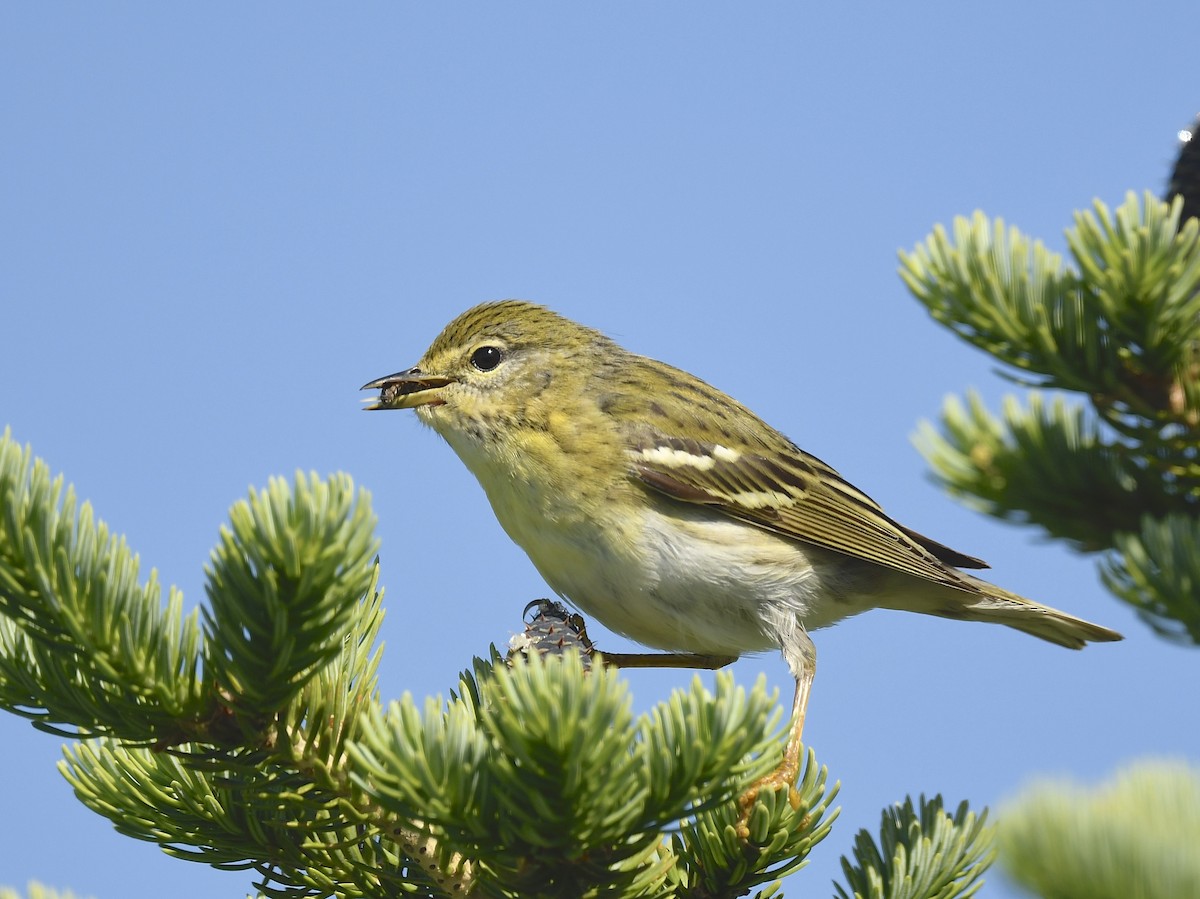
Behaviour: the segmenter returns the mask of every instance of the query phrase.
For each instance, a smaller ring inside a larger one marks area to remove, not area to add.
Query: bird
[[[624,348],[601,332],[524,299],[475,305],[448,323],[413,367],[369,381],[368,410],[410,409],[445,440],[480,483],[499,522],[556,594],[612,631],[667,654],[624,654],[629,665],[719,668],[744,655],[778,648],[796,682],[789,734],[779,767],[742,795],[743,819],[762,789],[791,786],[798,774],[806,710],[816,668],[816,649],[809,633],[876,607],[962,620],[1000,623],[1066,648],[1123,639],[1119,633],[1000,588],[965,571],[988,565],[898,523],[874,500],[731,397],[690,373]]]

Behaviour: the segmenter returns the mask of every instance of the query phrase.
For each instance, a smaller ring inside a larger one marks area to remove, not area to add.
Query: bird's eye
[[[489,371],[494,369],[501,363],[503,356],[502,351],[498,348],[494,346],[483,346],[475,350],[471,357],[471,362],[474,367],[481,371]]]

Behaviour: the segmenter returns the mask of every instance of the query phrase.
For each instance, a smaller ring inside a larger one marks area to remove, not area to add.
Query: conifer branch
[[[967,899],[982,887],[981,875],[994,857],[992,828],[986,826],[986,813],[977,817],[962,802],[953,815],[945,812],[940,795],[927,801],[923,795],[915,808],[911,798],[883,812],[879,843],[865,830],[860,831],[855,840],[854,863],[843,857],[842,865],[850,890],[835,884],[837,899]]]
[[[901,277],[938,322],[1003,362],[1019,382],[1077,393],[1090,404],[1069,406],[1059,397],[1048,403],[1034,392],[1024,405],[1008,397],[1002,418],[988,411],[976,396],[945,403],[940,428],[923,425],[917,441],[945,489],[992,516],[1039,525],[1082,551],[1105,552],[1101,575],[1112,592],[1133,605],[1157,632],[1178,641],[1200,643],[1200,597],[1194,571],[1200,518],[1200,219],[1183,216],[1184,197],[1165,203],[1149,194],[1130,196],[1114,211],[1097,201],[1091,210],[1078,213],[1066,236],[1072,264],[999,220],[990,223],[981,213],[954,222],[952,239],[942,227],[910,253],[902,253]]]
[[[1149,761],[1130,766],[1105,783],[1091,789],[1071,782],[1048,780],[1032,784],[1001,812],[998,834],[1002,860],[1011,876],[1035,894],[1060,899],[1173,899],[1200,894],[1200,789],[1200,770],[1177,761]]]

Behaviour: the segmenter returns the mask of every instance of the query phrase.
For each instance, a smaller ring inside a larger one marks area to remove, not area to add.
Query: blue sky
[[[920,791],[994,806],[1034,776],[1061,773],[1092,781],[1136,757],[1196,757],[1200,731],[1191,694],[1200,655],[1158,641],[1099,585],[1093,561],[960,507],[931,484],[910,435],[949,395],[975,386],[995,404],[1007,389],[987,359],[933,325],[896,276],[896,251],[920,242],[935,224],[981,208],[1062,249],[1073,210],[1165,184],[1178,131],[1200,108],[1193,58],[1185,51],[1200,15],[1193,4],[659,4],[7,4],[0,14],[0,310],[0,421],[69,479],[160,576],[200,602],[203,566],[230,504],[275,473],[347,471],[375,497],[386,597],[384,695],[445,693],[471,657],[519,629],[522,606],[548,590],[494,521],[483,494],[449,449],[406,414],[362,415],[358,385],[412,363],[450,317],[482,300],[516,296],[544,303],[721,386],[870,493],[908,526],[988,560],[1002,585],[1124,631],[1126,642],[1073,654],[1007,629],[877,611],[815,635],[820,660],[805,736],[841,783],[842,818],[792,887],[825,896],[859,827],[875,827],[881,807]],[[242,896],[250,878],[169,859],[154,846],[125,839],[77,803],[54,768],[61,741],[1,716],[0,885],[36,879],[103,898]],[[631,672],[639,709],[689,682],[687,672]],[[746,685],[762,671],[787,696],[791,680],[774,654],[740,661],[734,671]],[[983,897],[1017,895],[993,872]],[[432,621],[454,621],[453,649]],[[592,623],[603,647],[628,647]]]

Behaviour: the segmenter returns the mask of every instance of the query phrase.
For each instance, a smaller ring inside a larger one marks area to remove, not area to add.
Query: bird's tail
[[[977,591],[956,589],[938,593],[938,604],[917,609],[925,613],[954,619],[991,622],[1003,624],[1061,646],[1073,649],[1081,649],[1089,642],[1109,642],[1123,640],[1120,633],[1028,599],[971,576],[963,575]]]

